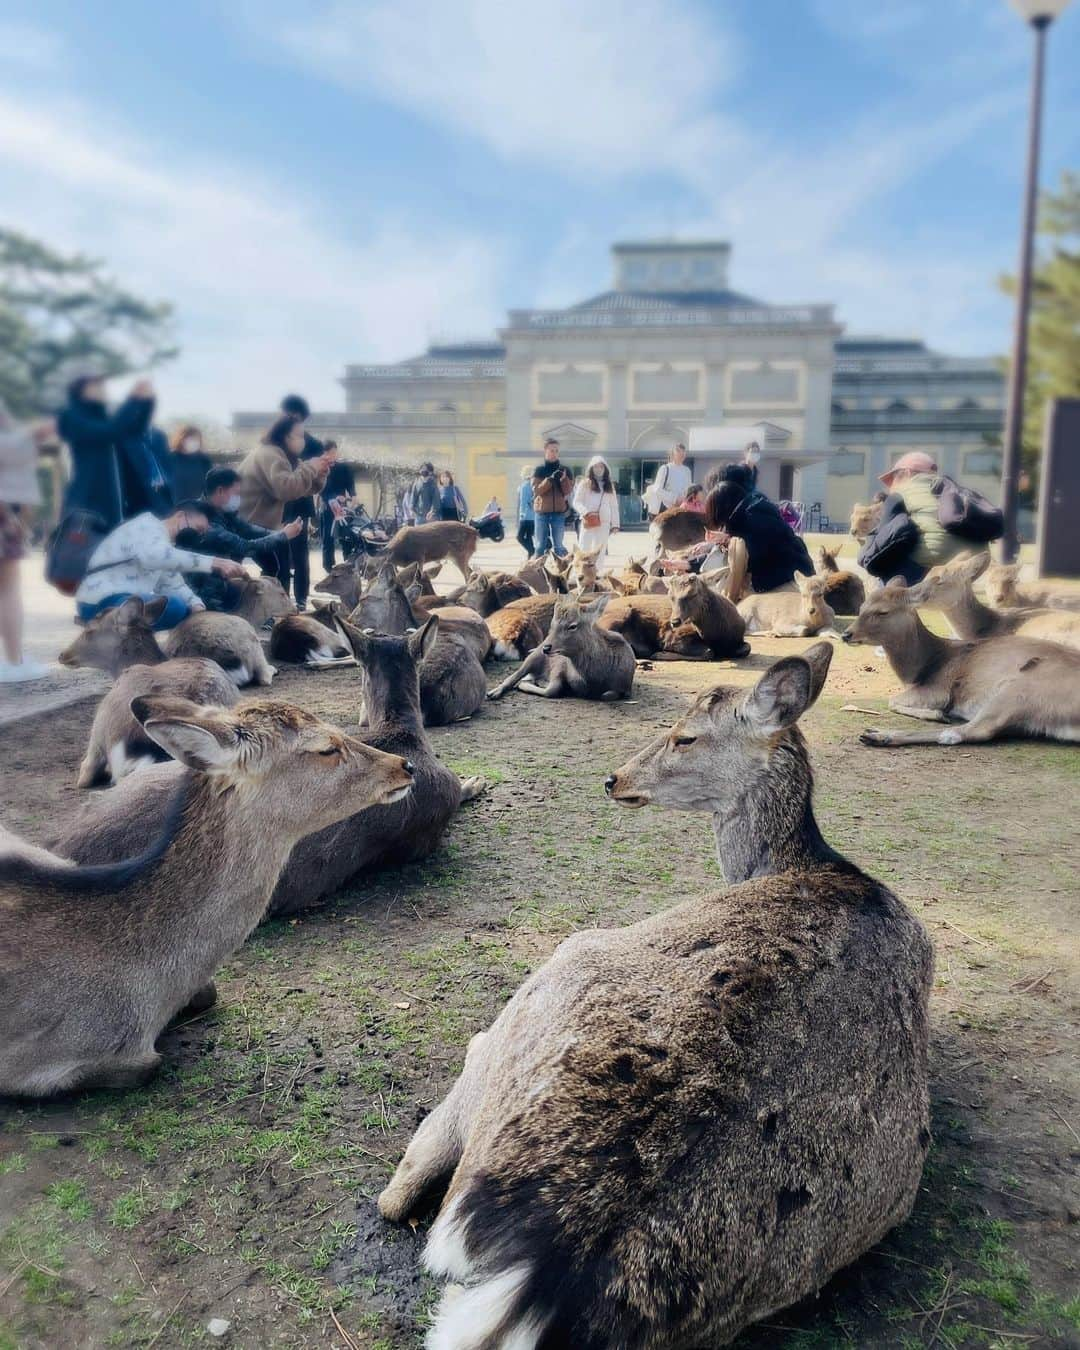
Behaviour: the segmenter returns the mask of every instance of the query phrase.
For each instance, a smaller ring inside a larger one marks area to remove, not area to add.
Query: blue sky
[[[123,282],[176,304],[183,357],[159,376],[163,412],[215,415],[271,405],[286,388],[300,388],[322,407],[341,406],[337,377],[346,362],[407,357],[433,336],[486,335],[510,307],[568,303],[607,287],[611,240],[662,235],[724,237],[733,242],[732,285],[772,303],[833,301],[850,331],[916,334],[952,352],[998,353],[1008,345],[1009,306],[996,294],[995,277],[1015,264],[1029,54],[1029,34],[1004,0],[547,0],[389,0],[287,4],[272,0],[190,0],[184,5],[6,0],[0,24],[0,219],[59,245],[99,255]],[[1080,2],[1052,30],[1043,182],[1080,161]]]

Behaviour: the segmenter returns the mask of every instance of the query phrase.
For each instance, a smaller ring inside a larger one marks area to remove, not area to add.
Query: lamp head
[[[1032,24],[1048,24],[1061,15],[1068,6],[1071,0],[1009,0],[1010,4],[1020,15],[1026,21]]]

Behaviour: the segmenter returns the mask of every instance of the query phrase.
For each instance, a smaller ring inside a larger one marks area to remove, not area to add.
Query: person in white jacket
[[[574,488],[572,504],[581,521],[578,545],[583,552],[591,552],[599,549],[598,566],[604,566],[609,537],[621,528],[618,499],[607,462],[600,456],[594,456]]]
[[[0,663],[0,683],[18,683],[42,678],[50,673],[47,667],[25,658],[22,645],[24,617],[20,583],[20,562],[25,555],[25,513],[40,504],[40,493],[36,473],[38,447],[55,437],[55,422],[49,419],[28,427],[16,424],[0,400],[0,639],[3,659]]]
[[[227,578],[246,575],[241,563],[175,547],[176,534],[185,529],[205,533],[209,520],[196,502],[181,505],[162,520],[147,511],[125,522],[108,534],[91,554],[87,572],[75,595],[79,617],[85,623],[106,609],[115,607],[133,595],[147,601],[159,596],[167,597],[167,606],[153,627],[160,630],[174,627],[190,614],[206,608],[185,581],[183,573],[217,573]]]

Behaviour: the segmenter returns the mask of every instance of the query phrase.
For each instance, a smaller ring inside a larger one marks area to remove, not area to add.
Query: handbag
[[[645,491],[642,495],[642,502],[650,517],[658,514],[665,508],[661,494],[660,478],[662,473],[664,490],[667,486],[668,476],[668,465],[664,464],[661,471],[653,481],[648,484]]]
[[[601,516],[599,511],[591,511],[585,513],[582,519],[583,526],[587,529],[598,529],[601,525]]]

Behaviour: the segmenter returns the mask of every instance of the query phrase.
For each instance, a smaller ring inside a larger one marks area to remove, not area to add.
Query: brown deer
[[[544,632],[535,620],[518,610],[511,607],[495,611],[484,621],[492,640],[491,655],[496,661],[521,661],[544,641]]]
[[[1000,609],[1041,607],[1068,610],[1080,610],[1080,591],[1051,581],[1019,583],[1020,564],[1009,565],[993,563],[985,571],[984,582],[985,593],[990,604]]]
[[[232,612],[249,623],[257,631],[273,620],[296,612],[296,607],[276,578],[259,576],[255,577],[247,576],[233,581],[229,584],[237,589],[238,599]]]
[[[201,658],[168,660],[162,652],[151,629],[167,603],[163,597],[147,602],[132,596],[116,607],[105,611],[88,622],[58,660],[68,667],[92,666],[114,675],[115,683],[98,704],[92,724],[87,748],[77,776],[77,786],[84,789],[119,781],[128,774],[168,757],[160,746],[148,736],[130,711],[132,700],[141,695],[173,695],[201,704],[232,706],[237,700],[237,686],[216,662]]]
[[[401,527],[389,542],[382,556],[399,567],[414,563],[427,564],[450,559],[467,582],[470,568],[470,561],[477,547],[478,535],[475,527],[456,521],[439,521],[418,525]]]
[[[412,771],[405,759],[366,746],[300,709],[281,703],[257,702],[231,710],[202,708],[181,698],[136,698],[132,710],[151,739],[191,770],[172,799],[161,835],[136,857],[112,865],[80,867],[4,832],[0,848],[0,1094],[40,1096],[76,1090],[132,1087],[150,1078],[161,1060],[154,1043],[170,1019],[194,1000],[203,1008],[214,1002],[213,973],[260,921],[291,849],[305,835],[333,824],[365,806],[397,801],[412,788]]]
[[[461,1075],[443,1102],[420,1124],[378,1206],[386,1219],[400,1222],[418,1213],[431,1191],[451,1178],[423,1258],[429,1271],[466,1287],[440,1304],[430,1342],[441,1348],[573,1346],[575,1350],[673,1350],[728,1344],[746,1326],[812,1293],[905,1218],[914,1203],[930,1141],[928,1102],[928,1003],[934,957],[925,929],[895,895],[828,846],[813,817],[811,764],[796,721],[819,695],[831,648],[824,643],[773,665],[750,691],[719,686],[698,696],[686,716],[606,781],[616,803],[712,813],[726,890],[667,909],[628,928],[576,933],[519,989],[488,1031],[473,1036]]]
[[[313,584],[313,591],[339,598],[346,613],[351,613],[359,603],[363,589],[363,580],[352,561],[344,561],[333,566],[324,579]]]
[[[745,640],[746,625],[739,611],[721,590],[705,575],[676,574],[670,579],[671,627],[673,634],[689,625],[695,629],[709,650],[706,659],[741,658],[750,655],[750,646]],[[682,654],[678,650],[657,652],[657,658],[677,658]]]
[[[336,601],[331,600],[316,606],[312,614],[290,614],[276,620],[270,634],[269,647],[270,656],[283,662],[317,667],[336,666],[353,663],[352,649],[340,625],[340,610]]]
[[[488,693],[489,699],[498,699],[514,688],[547,698],[574,697],[612,701],[628,697],[631,692],[636,666],[633,650],[621,635],[601,629],[596,623],[608,601],[609,596],[601,596],[588,605],[561,599],[556,606],[550,629],[542,643],[529,654],[519,668]]]
[[[603,587],[599,575],[599,560],[601,549],[584,551],[575,546],[572,556],[572,570],[573,584],[579,596],[594,594]]]
[[[239,688],[249,684],[269,686],[276,672],[267,660],[257,633],[248,622],[236,615],[206,611],[192,614],[163,636],[163,647],[169,657],[203,657],[217,662]]]
[[[850,520],[850,534],[861,544],[865,542],[867,538],[877,527],[880,522],[882,503],[876,501],[868,504],[858,503],[853,504]]]
[[[657,566],[655,562],[646,567],[645,560],[631,557],[627,559],[620,573],[609,573],[607,579],[613,591],[618,595],[653,594],[664,595],[668,593],[668,581],[664,575],[653,570]]]
[[[704,540],[706,531],[704,514],[681,507],[672,507],[656,515],[651,522],[649,532],[656,541],[661,554],[672,552],[687,548]]]
[[[469,577],[465,590],[457,597],[456,603],[473,609],[484,619],[513,601],[529,598],[532,593],[526,583],[505,573],[493,574],[474,572]]]
[[[620,633],[630,644],[636,656],[642,659],[687,659],[704,661],[745,656],[749,650],[744,638],[745,626],[739,615],[732,621],[727,606],[701,598],[696,605],[704,622],[717,625],[703,633],[694,622],[673,623],[673,599],[668,595],[639,594],[613,598],[599,622],[601,628]],[[724,598],[717,595],[718,602]]]
[[[487,683],[483,668],[469,642],[459,635],[441,632],[441,616],[437,613],[431,616],[419,630],[422,655],[419,671],[420,701],[425,726],[440,726],[469,719],[482,707],[487,695]]]
[[[857,614],[865,600],[865,587],[861,578],[853,572],[839,569],[837,559],[842,547],[838,544],[831,547],[822,544],[818,551],[818,572],[826,581],[824,600],[836,614],[851,615]]]
[[[866,745],[889,746],[920,744],[953,745],[988,741],[1007,736],[1046,737],[1063,741],[1080,742],[1080,653],[1052,643],[1021,636],[1005,635],[972,641],[951,640],[931,633],[923,624],[902,582],[892,582],[869,599],[843,638],[847,642],[882,646],[892,669],[905,687],[888,701],[893,712],[927,721],[947,724],[943,728],[906,731],[867,730],[860,738]]]
[[[737,605],[738,611],[745,621],[749,632],[766,634],[776,637],[809,637],[825,631],[835,632],[835,613],[825,599],[827,585],[826,578],[795,572],[796,591],[782,590],[749,595]]]
[[[399,580],[395,566],[385,562],[379,572],[350,614],[349,621],[354,627],[390,634],[400,635],[415,624],[415,618],[407,595]]]
[[[940,609],[958,638],[977,639],[1012,634],[1056,642],[1080,650],[1080,613],[1051,609],[1033,609],[996,610],[982,604],[974,594],[974,582],[989,565],[989,554],[984,551],[974,556],[962,554],[945,564],[932,567],[923,579],[907,592],[908,602]]]
[[[549,552],[544,555],[532,558],[519,568],[515,575],[518,580],[524,582],[534,593],[545,594],[555,591],[565,594],[569,592],[564,573],[555,554]]]

